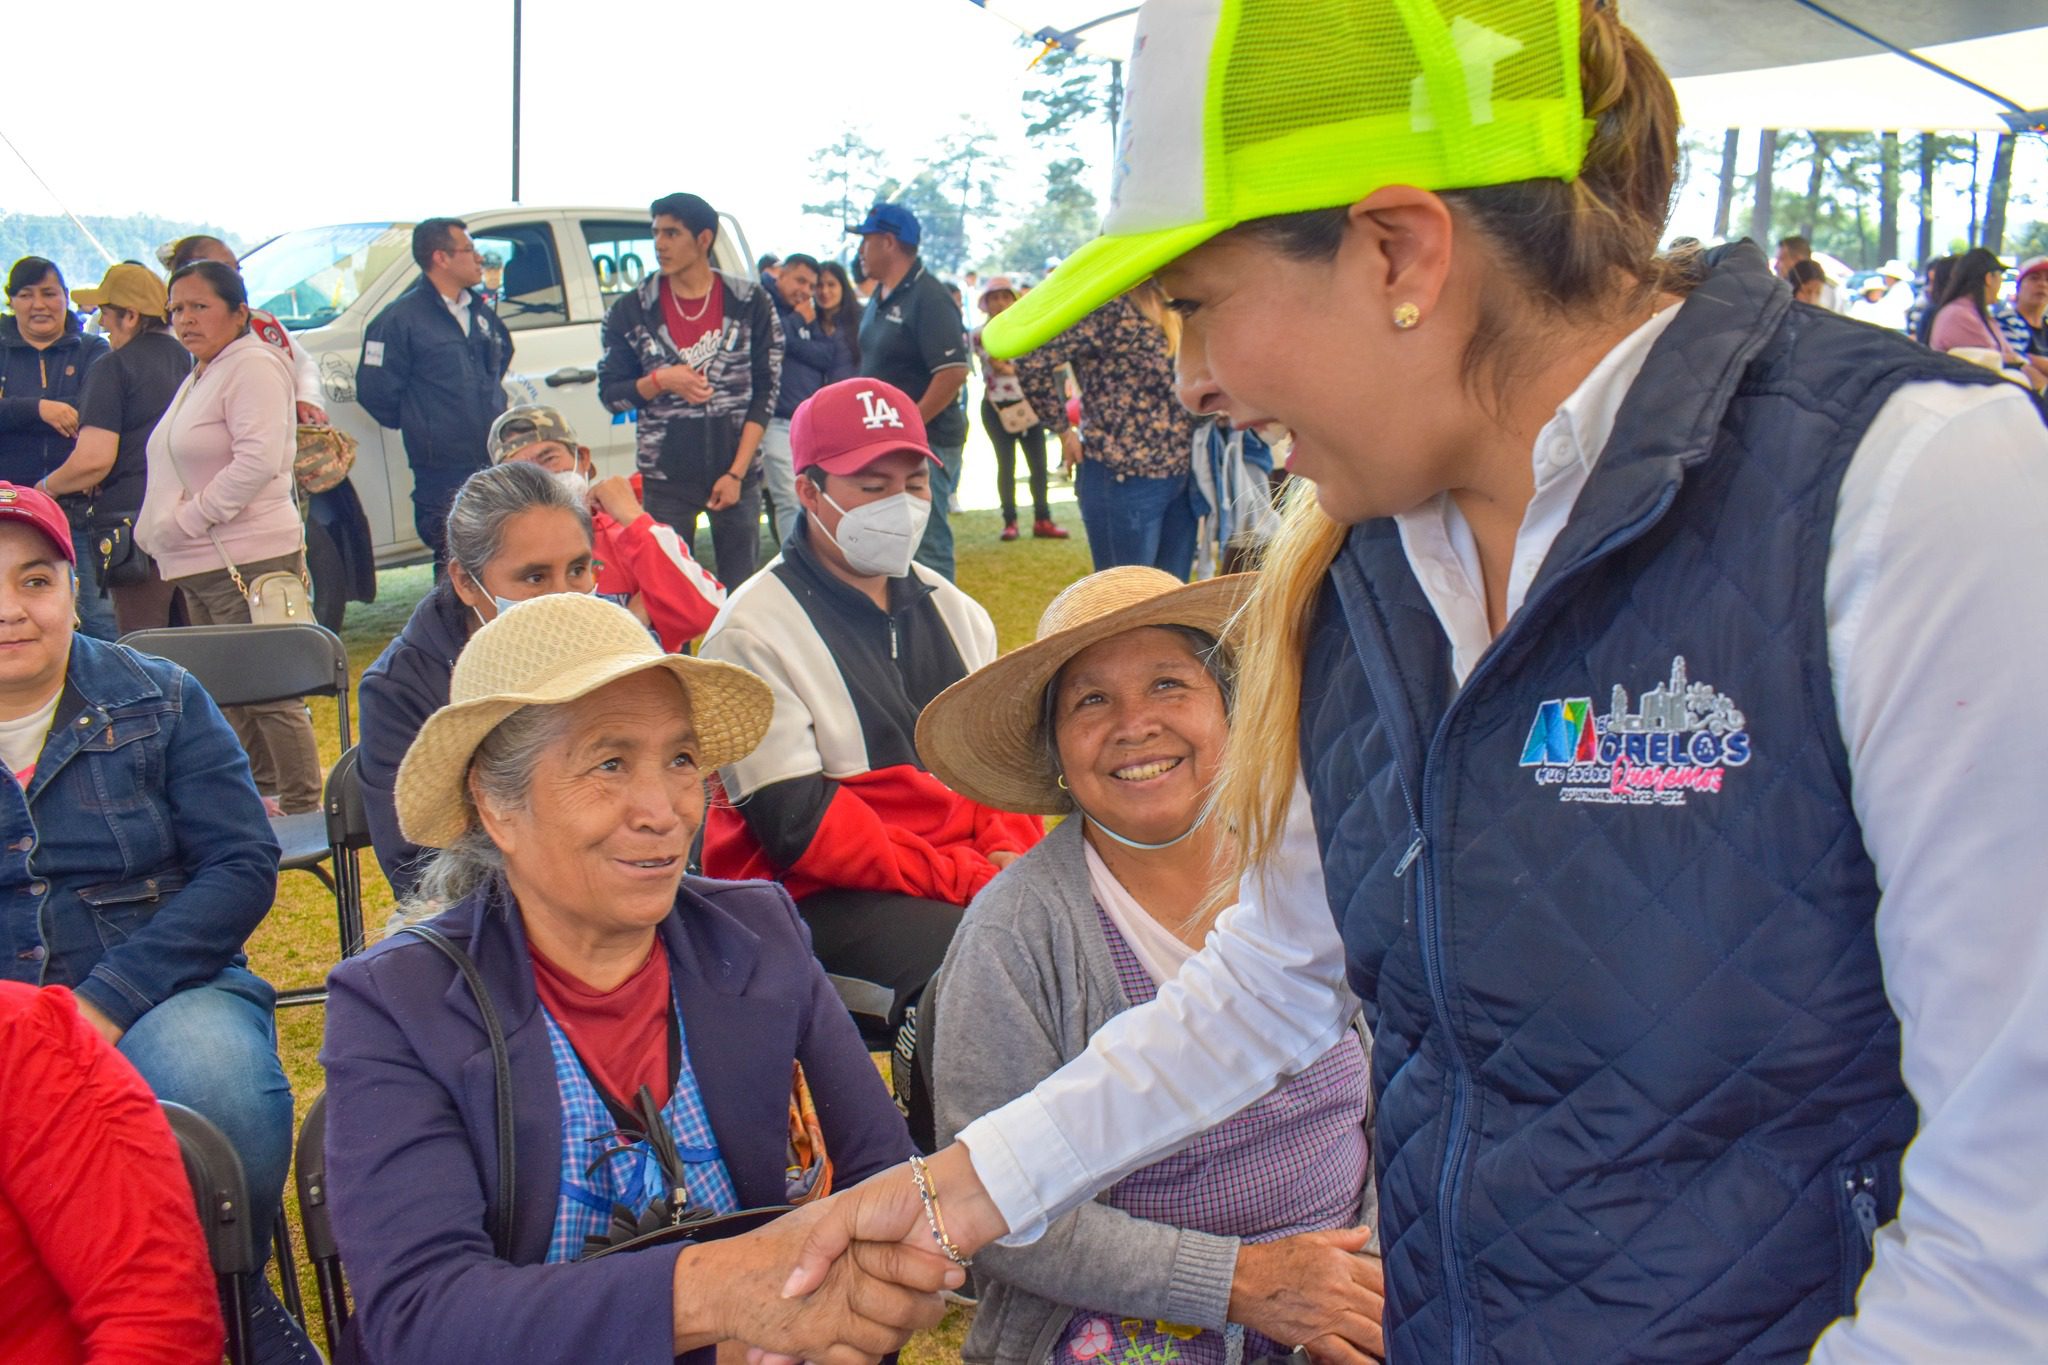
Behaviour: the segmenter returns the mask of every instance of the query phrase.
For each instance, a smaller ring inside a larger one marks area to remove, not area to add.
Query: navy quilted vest
[[[1518,614],[1458,689],[1444,636],[1387,520],[1354,528],[1317,606],[1304,687],[1302,748],[1332,903],[1375,1031],[1378,1162],[1392,1360],[1510,1365],[1802,1360],[1827,1323],[1851,1308],[1874,1228],[1896,1212],[1899,1159],[1918,1117],[1899,1075],[1899,1026],[1884,993],[1872,922],[1879,893],[1853,812],[1827,657],[1822,590],[1838,486],[1862,434],[1888,395],[1911,380],[1998,381],[1887,333],[1792,304],[1753,247],[1728,248],[1653,349],[1601,459]]]

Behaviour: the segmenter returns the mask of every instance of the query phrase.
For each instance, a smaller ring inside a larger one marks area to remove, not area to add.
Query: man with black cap
[[[944,284],[927,272],[918,254],[922,231],[917,217],[902,204],[876,203],[863,222],[847,230],[862,237],[858,255],[866,276],[878,282],[860,326],[861,376],[881,379],[914,397],[938,465],[931,472],[932,514],[915,559],[950,580],[954,575],[953,539],[948,519],[950,502],[961,475],[967,427],[965,412],[958,399],[967,377],[967,348],[963,315]]]
[[[735,586],[753,573],[758,555],[761,482],[754,456],[774,410],[782,363],[783,341],[774,306],[761,283],[715,270],[710,258],[719,228],[717,212],[694,194],[672,193],[651,204],[652,234],[660,273],[614,301],[604,323],[604,354],[599,366],[600,398],[615,413],[638,408],[637,468],[642,478],[646,509],[692,544],[699,515],[709,514],[715,570],[727,586]]]

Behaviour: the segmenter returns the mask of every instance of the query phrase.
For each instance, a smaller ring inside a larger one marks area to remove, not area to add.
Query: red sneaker
[[[1016,523],[1006,523],[999,539],[1004,542],[1016,541],[1019,537],[1019,531]]]
[[[1059,540],[1069,538],[1069,532],[1049,519],[1041,519],[1034,522],[1033,533],[1034,538],[1051,539]]]

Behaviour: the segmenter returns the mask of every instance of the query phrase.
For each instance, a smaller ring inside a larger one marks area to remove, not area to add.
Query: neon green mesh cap
[[[1348,204],[1392,183],[1438,190],[1578,175],[1590,133],[1579,86],[1580,0],[1148,0],[1139,13],[1104,233],[1067,259],[1045,281],[987,324],[983,342],[999,358],[1034,349],[1208,238],[1250,219]]]

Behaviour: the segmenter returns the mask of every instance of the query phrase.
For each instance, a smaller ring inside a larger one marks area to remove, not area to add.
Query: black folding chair
[[[341,940],[341,956],[345,959],[361,951],[366,944],[362,905],[363,881],[360,865],[360,851],[371,846],[372,840],[360,777],[358,747],[347,747],[328,774],[323,803],[326,833],[334,869]]]
[[[895,1044],[895,1033],[890,1021],[895,999],[893,991],[877,983],[861,979],[828,973],[828,978],[854,1022],[869,1052],[891,1052]]]
[[[280,625],[235,624],[141,630],[122,637],[121,644],[172,661],[187,669],[220,707],[238,706],[328,695],[336,699],[340,747],[347,751],[352,744],[348,657],[337,635],[313,623]],[[280,871],[306,871],[317,877],[336,898],[342,956],[347,957],[362,946],[359,869],[341,855],[330,835],[331,813],[326,810],[273,817],[270,824],[281,850]],[[316,1003],[325,999],[324,988],[307,988],[279,993],[280,1007]],[[353,887],[353,900],[344,889],[344,881]]]
[[[335,1356],[349,1315],[347,1290],[329,1211],[325,1165],[325,1093],[315,1099],[301,1128],[295,1160],[295,1174],[307,1253],[313,1265],[329,1356]]]
[[[260,1271],[259,1234],[249,1223],[246,1179],[237,1154],[219,1129],[197,1112],[167,1100],[160,1104],[178,1143],[225,1309],[228,1359],[235,1365],[248,1365],[251,1359],[249,1291]]]

